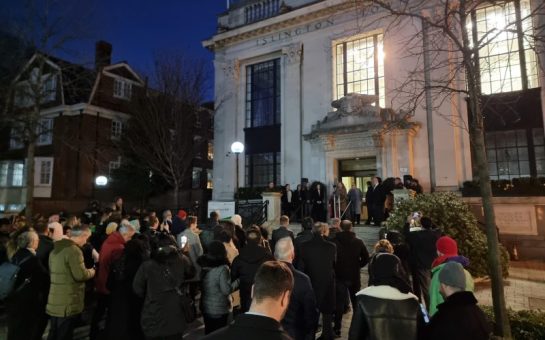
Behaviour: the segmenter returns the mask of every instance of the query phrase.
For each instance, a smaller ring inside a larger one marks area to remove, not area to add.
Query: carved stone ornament
[[[226,77],[233,80],[238,80],[240,72],[240,64],[237,58],[236,60],[231,60],[224,62],[223,69],[223,71]]]
[[[303,53],[302,44],[300,43],[295,43],[287,46],[282,49],[282,52],[285,57],[288,64],[299,63],[301,59]]]

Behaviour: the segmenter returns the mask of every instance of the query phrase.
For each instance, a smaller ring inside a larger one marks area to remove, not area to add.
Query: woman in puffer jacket
[[[231,293],[238,288],[239,280],[231,281],[229,263],[226,250],[223,244],[218,241],[213,241],[209,246],[207,254],[202,256],[197,260],[202,269],[202,287],[201,306],[205,327],[205,334],[208,334],[227,325],[228,317],[232,309]]]

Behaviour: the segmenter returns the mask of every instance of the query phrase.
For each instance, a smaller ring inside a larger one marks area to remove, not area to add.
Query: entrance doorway
[[[354,183],[365,195],[367,188],[367,182],[371,180],[373,176],[375,176],[377,171],[376,166],[376,157],[367,157],[361,158],[338,160],[338,170],[339,168],[338,180],[343,183],[348,191]]]

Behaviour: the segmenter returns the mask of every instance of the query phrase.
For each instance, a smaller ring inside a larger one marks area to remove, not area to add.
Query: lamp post
[[[106,186],[108,183],[108,178],[105,176],[100,175],[102,176],[98,176],[95,178],[95,182],[96,186],[101,187]]]
[[[231,146],[231,152],[235,154],[236,156],[236,172],[235,176],[236,180],[235,195],[235,197],[238,192],[239,184],[239,156],[244,150],[244,144],[238,141],[235,141]]]

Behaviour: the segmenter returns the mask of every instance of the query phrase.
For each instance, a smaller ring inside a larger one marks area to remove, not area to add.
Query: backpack
[[[0,300],[4,300],[13,294],[19,291],[26,286],[30,282],[29,278],[25,279],[24,282],[19,285],[19,287],[15,287],[19,273],[21,268],[20,266],[32,257],[28,256],[18,263],[15,263],[8,261],[5,262],[0,265]]]

